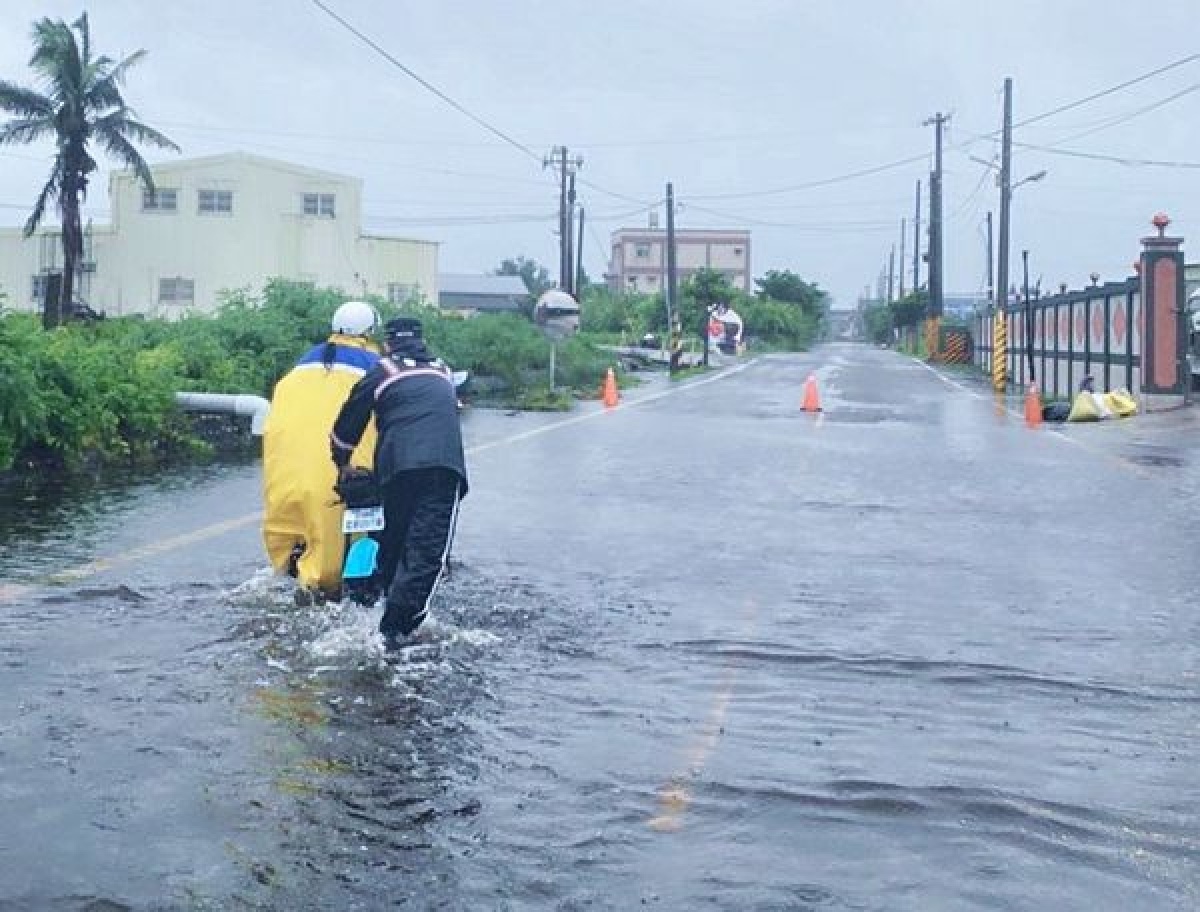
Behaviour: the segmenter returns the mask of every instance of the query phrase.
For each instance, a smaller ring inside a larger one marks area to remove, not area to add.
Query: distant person
[[[420,320],[399,317],[386,324],[387,355],[355,384],[336,419],[330,439],[331,454],[340,476],[351,471],[352,455],[362,451],[363,434],[373,415],[379,432],[375,450],[375,474],[382,493],[386,526],[379,534],[378,577],[386,593],[386,606],[378,628],[390,650],[399,645],[400,639],[414,633],[426,618],[430,599],[445,567],[453,537],[459,502],[467,492],[468,484],[455,385],[451,371],[425,347]]]
[[[333,315],[330,337],[311,348],[275,387],[263,442],[264,504],[263,538],[274,570],[296,577],[298,604],[339,598],[346,541],[341,526],[343,510],[332,491],[338,475],[324,456],[330,428],[353,386],[377,364],[382,354],[371,337],[379,318],[372,306],[356,300],[342,304]],[[360,464],[371,466],[375,435],[372,427],[364,429]]]

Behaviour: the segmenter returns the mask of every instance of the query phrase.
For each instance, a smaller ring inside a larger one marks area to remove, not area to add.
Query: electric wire
[[[331,9],[321,0],[310,0],[314,5],[386,60],[441,100],[492,134],[536,161],[541,162],[543,157],[535,152],[527,145],[517,140],[475,113],[446,93],[419,75],[367,35]]]

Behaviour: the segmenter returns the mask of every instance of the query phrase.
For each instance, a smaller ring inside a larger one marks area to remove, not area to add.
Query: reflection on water
[[[696,397],[610,414],[562,444],[547,433],[526,449],[480,460],[452,577],[440,592],[429,628],[395,657],[382,653],[374,609],[293,607],[288,585],[265,573],[253,518],[259,482],[254,466],[206,470],[40,503],[6,494],[0,560],[9,574],[28,544],[89,556],[244,514],[252,519],[234,533],[75,585],[23,593],[0,610],[0,910],[587,909],[785,910],[1084,909],[1200,909],[1200,793],[1197,788],[1196,570],[1169,544],[1118,561],[1098,559],[1177,521],[1163,492],[1046,438],[992,422],[989,403],[966,399],[916,418],[940,388],[923,368],[877,377],[891,356],[871,353],[871,372],[841,377],[826,401],[896,406],[886,421],[867,411],[823,426],[787,419],[808,369],[779,358]],[[1004,462],[1006,472],[979,485],[976,453]],[[1079,534],[1057,536],[1065,500]],[[730,472],[751,454],[772,469]],[[668,796],[672,826],[655,826]]]
[[[128,514],[151,506],[156,499],[203,485],[240,468],[254,465],[258,459],[248,456],[242,459],[227,459],[218,464],[161,470],[108,470],[96,476],[45,473],[24,477],[10,477],[0,480],[0,580],[20,580],[32,577],[48,569],[59,569],[65,561],[84,559],[95,554],[95,544],[103,544],[107,534],[118,527]]]

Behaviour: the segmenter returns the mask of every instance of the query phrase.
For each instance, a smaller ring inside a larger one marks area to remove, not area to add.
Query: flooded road
[[[259,477],[256,465],[198,470],[44,508],[9,497],[0,533],[0,910],[442,909],[1189,910],[1200,907],[1200,617],[1193,604],[1200,574],[1192,554],[1200,527],[1196,431],[1150,417],[1114,426],[1032,433],[974,392],[896,354],[833,346],[804,357],[772,357],[685,385],[644,387],[611,414],[585,407],[571,416],[468,414],[472,493],[464,504],[451,578],[441,591],[427,640],[384,662],[370,612],[293,609],[287,587],[267,576],[256,524]],[[803,379],[816,370],[826,412],[815,418],[798,411]],[[47,581],[65,567],[83,568],[75,579]]]

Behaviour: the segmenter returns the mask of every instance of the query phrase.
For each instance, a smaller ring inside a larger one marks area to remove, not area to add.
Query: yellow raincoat
[[[295,545],[305,547],[296,565],[298,584],[330,594],[340,588],[345,542],[341,528],[342,508],[333,489],[337,476],[330,454],[329,435],[335,420],[353,385],[377,362],[380,353],[368,339],[335,333],[307,353],[276,385],[263,438],[264,507],[263,538],[271,562],[276,572],[285,573]],[[372,467],[376,436],[373,419],[355,452],[353,462],[364,467]],[[332,344],[332,365],[325,364],[328,346]]]

